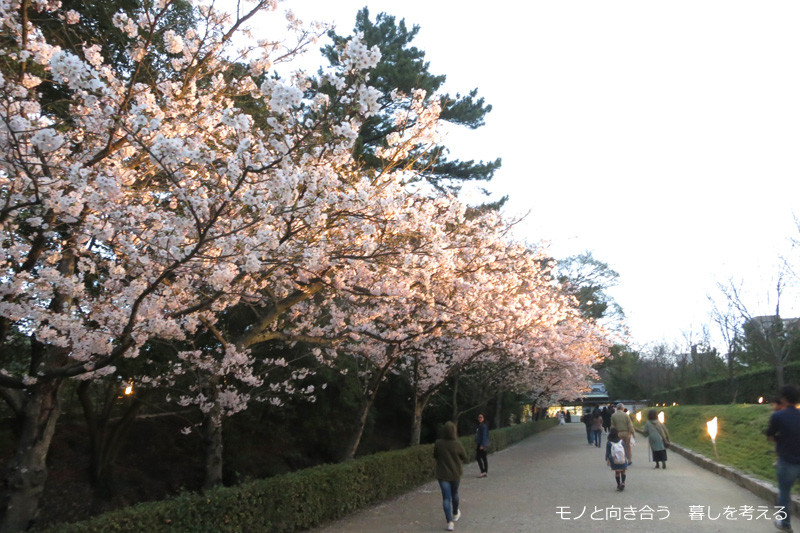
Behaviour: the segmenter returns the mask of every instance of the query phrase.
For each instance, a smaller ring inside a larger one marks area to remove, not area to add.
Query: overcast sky
[[[422,27],[414,45],[426,52],[432,74],[447,74],[446,91],[464,93],[474,88],[494,107],[482,129],[452,132],[445,144],[461,159],[503,159],[503,166],[489,186],[496,196],[509,195],[506,215],[529,213],[517,236],[532,242],[547,241],[556,259],[588,251],[620,273],[620,285],[611,292],[626,313],[634,344],[681,340],[684,332],[697,331],[709,321],[707,294],[717,294],[716,283],[733,278],[749,289],[749,306],[753,315],[774,313],[774,279],[782,255],[790,255],[789,238],[800,236],[793,215],[800,215],[800,75],[800,3],[792,1],[749,2],[735,1],[608,2],[582,1],[481,2],[466,0],[292,0],[282,3],[302,19],[335,22],[340,35],[350,35],[357,10],[367,5],[373,18],[382,11]],[[786,294],[780,306],[784,317],[800,314],[794,298]]]

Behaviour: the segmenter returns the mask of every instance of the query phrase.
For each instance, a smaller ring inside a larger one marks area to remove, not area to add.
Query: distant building
[[[581,398],[570,400],[562,400],[558,403],[549,407],[547,411],[549,417],[555,417],[559,411],[569,412],[573,423],[581,422],[581,418],[587,410],[591,411],[595,407],[601,407],[609,403],[608,394],[603,383],[597,383],[590,386],[590,392],[585,393]]]
[[[604,384],[601,383],[591,384],[591,390],[582,396],[581,403],[584,408],[604,405],[609,403],[609,397]]]
[[[787,331],[796,330],[800,328],[800,318],[782,318],[777,315],[768,315],[766,316],[761,316],[753,317],[744,323],[745,330],[751,327],[754,327],[764,334],[781,329]]]
[[[592,394],[597,393],[607,394],[606,388],[605,388],[604,384],[600,383],[596,383],[598,384],[592,384],[591,387]]]

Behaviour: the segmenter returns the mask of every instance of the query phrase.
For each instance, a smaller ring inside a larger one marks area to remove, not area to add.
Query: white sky
[[[800,50],[800,3],[792,1],[753,2],[700,0],[661,2],[532,1],[410,0],[293,0],[283,3],[305,21],[335,21],[339,35],[351,34],[358,9],[369,5],[371,18],[383,11],[422,28],[414,44],[426,52],[432,74],[447,74],[446,91],[465,93],[476,87],[493,107],[482,129],[452,132],[445,143],[458,159],[503,159],[503,166],[488,187],[497,195],[510,195],[505,213],[511,216],[530,212],[518,235],[531,242],[548,241],[552,255],[559,259],[588,250],[620,274],[620,285],[611,292],[626,313],[634,343],[680,340],[684,332],[709,324],[707,295],[732,277],[750,289],[753,315],[773,313],[775,299],[767,299],[781,256],[789,254],[789,239],[799,235],[792,216],[800,214]],[[783,316],[797,316],[800,310],[786,294],[781,303]]]

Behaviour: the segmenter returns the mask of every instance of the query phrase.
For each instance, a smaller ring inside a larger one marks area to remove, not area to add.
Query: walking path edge
[[[770,483],[739,471],[729,466],[722,464],[693,451],[675,444],[671,443],[669,449],[691,461],[701,467],[736,483],[758,496],[767,500],[776,501],[778,494],[778,490],[774,485]],[[792,498],[791,513],[795,515],[800,515],[800,498],[793,495]],[[637,429],[637,432],[641,433],[641,431]]]

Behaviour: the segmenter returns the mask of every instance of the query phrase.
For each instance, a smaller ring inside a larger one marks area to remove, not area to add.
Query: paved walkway
[[[773,527],[774,502],[762,499],[734,483],[707,471],[675,453],[669,453],[667,470],[654,470],[648,459],[646,440],[642,438],[633,451],[633,464],[628,470],[626,491],[617,493],[613,474],[604,461],[605,437],[602,448],[587,445],[584,424],[568,424],[539,433],[512,447],[489,456],[489,477],[477,479],[478,468],[474,462],[466,466],[460,489],[462,517],[454,529],[461,532],[604,532],[614,531],[657,532],[743,532],[752,533],[776,531]],[[445,524],[438,483],[432,482],[400,497],[315,530],[319,533],[350,532],[436,532],[444,530]]]

